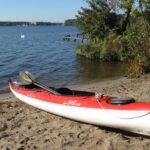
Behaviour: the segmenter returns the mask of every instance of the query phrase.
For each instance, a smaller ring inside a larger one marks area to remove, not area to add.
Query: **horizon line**
[[[62,21],[27,21],[23,20],[25,21],[21,20],[0,20],[0,22],[26,22],[35,23],[39,22],[52,23],[65,23]]]

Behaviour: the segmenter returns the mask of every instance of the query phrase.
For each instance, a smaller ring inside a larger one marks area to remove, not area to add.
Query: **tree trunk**
[[[130,17],[131,9],[132,8],[128,9],[126,13],[126,17],[124,21],[123,22],[121,31],[123,34],[124,30],[125,32],[128,25],[130,22]]]

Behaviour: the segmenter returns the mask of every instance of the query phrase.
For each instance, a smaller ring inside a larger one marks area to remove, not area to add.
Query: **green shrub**
[[[111,32],[105,39],[100,41],[96,43],[92,42],[94,43],[86,44],[87,45],[82,44],[77,46],[76,51],[77,54],[92,59],[102,59],[100,60],[109,62],[114,61],[122,61],[126,59],[124,49],[121,42],[121,36],[117,36],[115,33]]]
[[[76,49],[76,53],[79,55],[83,56],[87,58],[94,59],[99,59],[99,47],[97,45],[93,44],[85,44],[87,45],[80,44],[82,45],[78,45]]]
[[[144,18],[140,18],[136,20],[134,24],[131,24],[123,35],[118,35],[112,31],[102,40],[98,42],[94,43],[95,42],[85,45],[79,45],[77,48],[77,54],[84,56],[91,59],[100,59],[103,61],[111,61],[109,62],[116,61],[124,61],[129,63],[129,65],[128,74],[133,77],[137,77],[146,72],[150,72],[150,25]]]
[[[120,36],[117,36],[115,33],[111,32],[110,33],[101,43],[100,54],[100,59],[104,60],[105,61],[122,61],[124,60],[124,56],[122,46],[120,42]]]
[[[128,29],[125,34],[123,38],[122,38],[123,40],[126,44],[127,49],[126,50],[126,56],[128,60],[129,66],[128,73],[132,76],[138,76],[146,71],[150,71],[149,69],[150,63],[150,26],[146,20],[140,18],[133,24]]]

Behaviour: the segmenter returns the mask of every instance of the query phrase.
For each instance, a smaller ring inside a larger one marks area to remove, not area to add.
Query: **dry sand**
[[[51,114],[35,108],[25,104],[21,102],[13,96],[0,102],[0,150],[32,150],[36,149],[41,150],[70,150],[74,149],[79,150],[117,150],[150,150],[150,138],[121,131],[81,123],[70,120],[57,116]],[[138,79],[132,79],[122,78],[115,80],[101,82],[88,85],[84,86],[74,87],[78,89],[93,91],[98,91],[105,94],[116,96],[125,96],[137,98],[140,101],[150,101],[150,76],[145,76]]]

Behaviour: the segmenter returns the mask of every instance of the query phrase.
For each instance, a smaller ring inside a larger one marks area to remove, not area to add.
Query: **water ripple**
[[[77,43],[73,42],[67,42],[62,40],[65,34],[75,35],[79,31],[74,27],[52,26],[41,26],[37,27],[0,27],[0,69],[1,67],[0,76],[0,89],[6,87],[8,78],[13,77],[11,78],[18,79],[18,72],[22,70],[29,70],[44,82],[48,84],[60,86],[63,85],[69,85],[81,83],[86,81],[93,80],[93,78],[100,78],[104,76],[110,76],[105,71],[106,65],[104,68],[99,62],[95,63],[96,62],[87,61],[83,58],[78,58],[75,53],[75,48]],[[25,38],[21,40],[21,34],[25,34]],[[120,75],[121,70],[118,74]]]

